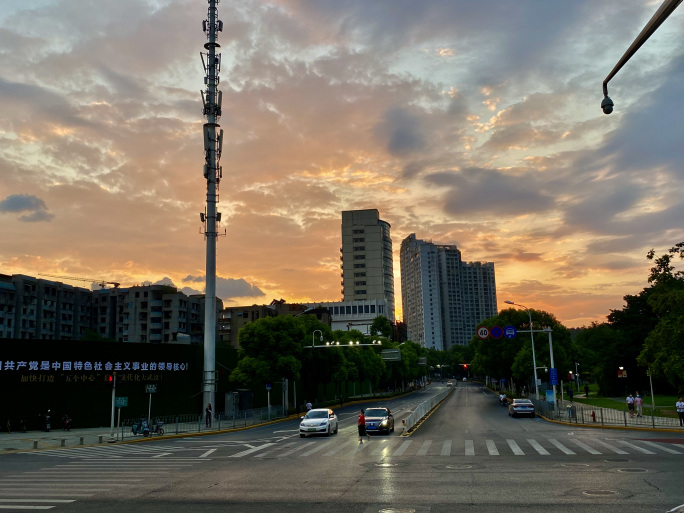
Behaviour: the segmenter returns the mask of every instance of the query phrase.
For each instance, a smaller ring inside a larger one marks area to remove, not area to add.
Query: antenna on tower
[[[217,225],[221,218],[221,214],[217,210],[219,182],[222,177],[222,170],[220,163],[223,139],[223,131],[218,123],[221,113],[222,94],[218,89],[221,60],[220,47],[217,41],[217,35],[223,28],[223,23],[218,18],[217,0],[207,0],[209,4],[207,18],[202,21],[202,30],[206,33],[207,41],[204,45],[205,52],[200,53],[205,76],[204,78],[205,90],[201,91],[202,103],[202,112],[206,119],[203,128],[204,154],[203,176],[207,183],[207,195],[205,211],[199,214],[203,225],[206,244],[206,274],[205,297],[203,400],[205,404],[215,404],[216,382],[215,368],[216,309],[216,257]]]

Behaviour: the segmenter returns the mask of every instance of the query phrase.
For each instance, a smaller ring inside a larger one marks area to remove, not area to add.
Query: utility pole
[[[205,297],[204,348],[203,399],[205,405],[209,403],[215,406],[216,383],[215,360],[216,329],[217,325],[216,278],[216,255],[217,225],[221,216],[217,209],[219,183],[223,173],[220,165],[223,137],[223,131],[218,123],[221,113],[221,104],[222,94],[218,89],[221,60],[220,46],[217,42],[218,32],[222,31],[223,23],[218,18],[217,0],[208,0],[209,5],[207,19],[203,20],[202,26],[208,40],[204,45],[205,52],[200,53],[205,74],[204,83],[206,88],[202,93],[203,113],[207,121],[203,127],[205,161],[203,173],[207,183],[206,212],[199,214],[204,226],[204,232],[206,243],[206,274]]]

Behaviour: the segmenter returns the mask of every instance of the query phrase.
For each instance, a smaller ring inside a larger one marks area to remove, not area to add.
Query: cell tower
[[[204,80],[205,90],[201,92],[203,107],[203,113],[207,120],[203,127],[205,161],[203,173],[207,183],[207,195],[205,211],[199,215],[204,225],[204,232],[206,243],[206,274],[205,297],[203,398],[204,404],[211,403],[216,408],[215,396],[216,392],[215,351],[217,318],[216,305],[216,257],[217,225],[221,216],[217,209],[219,184],[222,174],[220,164],[223,136],[223,131],[218,123],[221,113],[222,94],[218,90],[221,56],[217,51],[221,47],[217,42],[217,34],[222,31],[223,23],[218,18],[217,0],[208,0],[208,16],[202,23],[203,30],[206,34],[208,41],[204,45],[205,52],[200,53],[205,74]]]

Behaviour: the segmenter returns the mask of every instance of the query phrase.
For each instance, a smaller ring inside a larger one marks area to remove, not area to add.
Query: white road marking
[[[210,449],[199,456],[199,458],[205,458],[217,450],[215,449]]]
[[[317,445],[316,447],[300,455],[299,457],[303,457],[308,456],[314,453],[331,445],[331,442],[324,443],[310,442],[311,445]]]
[[[473,440],[465,440],[465,456],[474,456],[475,454],[474,448],[474,444]]]
[[[626,455],[630,453],[624,451],[613,446],[607,443],[602,441],[603,440],[596,439],[595,442],[604,446],[610,450],[618,454]]]
[[[418,451],[417,454],[418,456],[422,456],[426,455],[430,446],[432,442],[432,440],[426,440]]]
[[[550,453],[545,449],[537,442],[533,439],[527,439],[527,442],[541,455],[550,455]]]
[[[652,454],[650,455],[656,454],[653,452],[648,450],[631,443],[627,441],[621,440],[617,443],[621,443],[620,444],[634,449],[645,454]]]
[[[576,453],[571,450],[561,443],[559,442],[555,439],[548,439],[551,444],[552,444],[559,449],[564,453],[568,455],[575,455]]]
[[[498,456],[499,454],[498,450],[497,450],[495,442],[492,440],[486,440],[486,445],[490,456],[491,455]]]
[[[661,450],[667,452],[671,454],[683,454],[680,452],[669,448],[653,442],[641,440],[640,442],[642,443]]]
[[[511,449],[515,455],[524,455],[525,453],[523,452],[515,441],[511,439],[507,439],[506,441]]]
[[[412,443],[412,440],[407,440],[402,443],[402,445],[394,452],[393,456],[400,456],[404,454],[404,453]]]
[[[332,456],[346,447],[355,443],[357,441],[353,440],[352,440],[348,442],[340,445],[336,448],[332,450],[327,452],[324,456]]]
[[[599,455],[602,454],[602,453],[594,449],[580,440],[572,439],[571,440],[572,442],[583,449],[591,454]]]
[[[229,457],[235,458],[239,458],[267,448],[275,444],[273,443],[269,443],[256,447],[254,447],[250,449],[237,453]]]
[[[452,445],[452,440],[446,440],[443,442],[443,446],[440,455],[443,456],[450,456],[451,449]]]

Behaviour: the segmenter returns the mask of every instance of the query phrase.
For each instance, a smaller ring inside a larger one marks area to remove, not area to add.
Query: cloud
[[[30,222],[51,221],[55,216],[47,212],[47,207],[44,201],[36,196],[25,194],[13,194],[0,201],[0,213],[5,212],[9,213],[24,212],[29,211],[29,214],[21,215],[18,219],[23,222]]]

